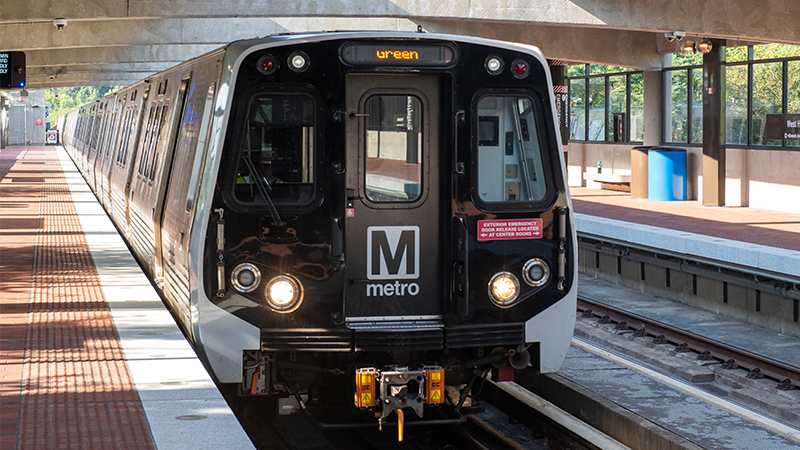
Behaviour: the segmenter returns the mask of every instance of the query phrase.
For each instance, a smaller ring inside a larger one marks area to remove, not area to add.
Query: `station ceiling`
[[[27,58],[27,88],[126,85],[232,41],[279,33],[326,30],[392,30],[415,31],[419,25],[426,31],[471,35],[537,45],[551,59],[653,69],[661,67],[661,55],[678,51],[679,41],[668,42],[663,33],[678,30],[686,32],[685,40],[726,39],[729,46],[773,42],[800,44],[800,28],[795,23],[800,14],[800,3],[795,0],[727,0],[721,3],[708,0],[482,0],[267,0],[10,0],[0,6],[0,51],[25,51]],[[55,18],[66,18],[67,24],[60,32],[53,23]]]

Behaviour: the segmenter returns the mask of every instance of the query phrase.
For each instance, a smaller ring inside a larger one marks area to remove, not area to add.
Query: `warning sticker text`
[[[541,239],[543,222],[542,219],[517,219],[513,220],[486,220],[478,221],[478,227],[477,232],[479,241],[510,239]]]

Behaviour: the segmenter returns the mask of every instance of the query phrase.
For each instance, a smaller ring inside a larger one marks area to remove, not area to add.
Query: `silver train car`
[[[60,125],[64,145],[218,384],[233,384],[241,396],[262,396],[282,412],[301,410],[319,426],[352,426],[376,420],[459,421],[469,411],[465,403],[477,381],[489,374],[511,380],[516,370],[557,371],[565,357],[575,324],[577,267],[576,237],[548,65],[536,47],[461,36],[394,32],[333,32],[283,35],[236,42],[152,76],[69,113]]]

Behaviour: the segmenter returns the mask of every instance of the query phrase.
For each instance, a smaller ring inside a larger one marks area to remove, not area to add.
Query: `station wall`
[[[18,93],[14,93],[15,99],[10,102],[9,116],[8,145],[45,145],[45,90],[37,90],[35,91],[30,91],[26,99],[20,99]]]
[[[726,153],[726,206],[735,206],[759,208],[800,214],[800,183],[800,151],[727,148]],[[580,187],[601,188],[600,183],[585,180],[584,173],[597,171],[597,163],[601,160],[603,173],[631,174],[630,152],[637,144],[621,144],[570,142],[568,149],[568,177],[570,186]],[[687,147],[687,191],[687,200],[702,200],[702,147]]]

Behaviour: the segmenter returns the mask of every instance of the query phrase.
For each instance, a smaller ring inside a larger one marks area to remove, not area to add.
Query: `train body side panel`
[[[200,60],[192,68],[192,77],[187,92],[182,116],[176,123],[178,135],[173,142],[174,146],[173,159],[163,200],[163,213],[160,218],[161,226],[162,263],[164,276],[164,293],[187,331],[191,334],[189,244],[193,230],[193,215],[196,204],[195,200],[208,138],[208,133],[216,90],[218,71],[218,54]]]
[[[111,207],[108,211],[111,217],[124,237],[128,239],[130,235],[129,212],[129,201],[128,194],[131,178],[133,174],[133,163],[136,154],[137,144],[141,129],[144,108],[146,104],[148,89],[144,84],[140,83],[130,90],[126,90],[121,94],[126,96],[126,100],[122,114],[120,126],[120,137],[117,151],[111,163],[110,186]]]

